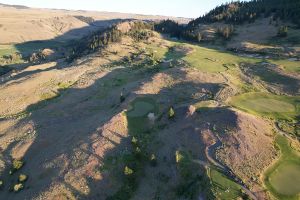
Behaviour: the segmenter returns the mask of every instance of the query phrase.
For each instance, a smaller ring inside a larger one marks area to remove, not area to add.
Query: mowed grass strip
[[[250,113],[269,117],[275,119],[279,119],[296,120],[297,116],[299,116],[300,112],[300,97],[281,96],[265,93],[250,92],[252,93],[248,93],[233,97],[231,99],[229,103],[232,106],[239,109]]]
[[[268,169],[264,175],[264,181],[265,185],[272,194],[276,197],[280,199],[289,200],[295,200],[299,199],[300,195],[300,157],[299,152],[297,152],[291,148],[290,141],[286,138],[284,136],[278,135],[276,139],[276,143],[281,151],[281,155],[278,161]]]
[[[219,171],[217,169],[211,168],[209,171],[209,176],[211,180],[213,188],[214,193],[218,199],[237,199],[237,198],[242,196],[243,195],[241,191],[242,191],[240,186],[233,181],[228,178],[223,174]]]
[[[158,105],[156,103],[152,98],[146,97],[137,97],[130,105],[130,107],[126,114],[128,122],[128,128],[132,133],[139,134],[145,131],[149,122],[147,115],[150,113],[154,113],[155,115],[158,113],[159,109]]]
[[[201,47],[193,45],[187,45],[190,47],[194,48],[194,51],[183,58],[191,67],[194,67],[204,72],[208,72],[213,73],[226,71],[228,67],[236,65],[238,65],[241,63],[256,63],[262,60],[254,58],[239,57],[229,52],[228,52],[212,49],[204,47]]]

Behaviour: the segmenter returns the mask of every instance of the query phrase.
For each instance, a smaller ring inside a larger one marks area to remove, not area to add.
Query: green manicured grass
[[[153,113],[157,114],[159,110],[158,106],[155,101],[151,98],[145,97],[140,97],[136,99],[131,103],[131,107],[126,113],[127,118],[128,122],[128,128],[130,132],[131,132],[133,136],[136,134],[140,134],[147,130],[149,121],[147,115],[152,112]]]
[[[285,162],[278,166],[278,167],[274,172],[270,174],[269,179],[270,183],[272,186],[278,193],[289,196],[291,195],[292,196],[299,193],[300,191],[300,166],[295,163],[291,162]]]
[[[215,169],[212,168],[208,171],[210,171],[210,180],[211,178],[214,194],[216,195],[217,199],[237,199],[237,198],[242,196],[243,195],[241,191],[242,191],[240,186],[233,181],[228,178],[223,174],[219,171]]]
[[[277,135],[276,142],[281,151],[281,155],[278,161],[266,171],[264,181],[266,186],[271,193],[275,196],[280,199],[289,200],[295,200],[299,199],[300,193],[300,157],[299,152],[294,151],[291,147],[288,139],[283,136]]]
[[[248,93],[233,97],[230,101],[231,105],[237,108],[253,114],[257,114],[259,115],[266,116],[277,119],[283,119],[294,120],[299,115],[300,111],[300,97],[281,96],[265,93],[261,93],[251,92],[253,93]]]
[[[197,113],[198,112],[205,110],[209,108],[213,108],[217,106],[217,102],[212,100],[207,100],[209,101],[201,101],[195,104],[194,105],[196,109]]]
[[[134,103],[133,108],[129,113],[128,111],[128,116],[131,117],[142,117],[149,113],[150,112],[154,109],[154,105],[153,105],[150,103],[143,101],[139,101]]]
[[[202,71],[206,72],[210,72],[212,73],[225,71],[226,69],[243,62],[248,63],[255,63],[260,61],[260,59],[250,58],[240,57],[232,54],[228,52],[224,52],[217,50],[211,49],[204,47],[189,45],[190,46],[194,48],[194,51],[183,58],[191,67],[194,67]]]

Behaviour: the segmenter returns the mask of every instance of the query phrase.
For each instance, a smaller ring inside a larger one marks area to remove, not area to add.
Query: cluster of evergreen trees
[[[232,25],[228,25],[224,27],[219,27],[217,30],[217,34],[226,40],[231,39],[229,38],[233,35],[234,31],[234,26]]]
[[[280,26],[278,30],[277,36],[280,37],[286,37],[288,34],[288,27],[286,26]]]
[[[253,0],[248,2],[242,1],[233,2],[221,5],[212,10],[207,14],[196,19],[191,21],[187,26],[180,25],[172,20],[166,20],[159,23],[155,25],[155,30],[159,32],[169,34],[176,37],[192,41],[200,42],[203,38],[203,35],[196,30],[198,24],[205,24],[217,22],[224,22],[231,25],[221,28],[217,29],[217,34],[225,39],[229,39],[234,32],[233,25],[235,24],[250,23],[254,22],[257,18],[262,17],[271,17],[272,21],[276,21],[280,20],[292,22],[296,24],[300,27],[300,0]],[[287,27],[279,28],[278,36],[283,37],[287,35]]]
[[[176,22],[172,20],[164,20],[159,23],[156,23],[154,27],[156,31],[162,33],[166,34],[170,34],[172,38],[173,37],[177,37],[179,38],[181,36],[183,27]]]
[[[174,21],[170,20],[164,20],[156,24],[155,25],[155,31],[165,34],[170,34],[171,37],[175,37],[181,39],[189,40],[190,41],[199,42],[203,39],[203,35],[200,33],[188,28],[183,25],[181,25]]]
[[[140,21],[135,21],[131,26],[130,32],[126,33],[122,32],[118,29],[118,25],[115,25],[108,28],[104,30],[93,33],[86,37],[74,43],[74,41],[69,47],[70,50],[71,48],[71,53],[68,57],[67,60],[69,61],[73,61],[74,59],[79,57],[85,54],[93,52],[106,46],[109,44],[120,41],[122,37],[126,34],[130,36],[134,39],[139,41],[140,40],[146,39],[152,36],[152,32],[148,31],[154,29],[154,24],[152,23],[148,23]]]
[[[300,26],[300,0],[253,0],[249,2],[234,2],[225,4],[217,7],[205,15],[194,20],[189,23],[190,28],[202,23],[224,22],[234,24],[239,24],[247,22],[253,22],[259,17],[266,17],[273,16],[274,20],[279,19],[283,20],[290,21]]]
[[[153,34],[152,30],[154,30],[154,24],[149,22],[150,23],[148,23],[141,21],[136,21],[131,27],[131,29],[129,33],[127,34],[130,36],[136,41],[146,40],[151,37],[153,36]]]
[[[71,49],[71,54],[67,57],[68,61],[73,61],[74,59],[79,57],[87,53],[93,52],[98,49],[102,48],[107,45],[111,43],[120,41],[122,37],[123,33],[119,30],[118,30],[116,26],[113,26],[103,31],[99,31],[92,34],[86,37],[85,37],[78,41],[74,44],[72,43],[70,47]]]

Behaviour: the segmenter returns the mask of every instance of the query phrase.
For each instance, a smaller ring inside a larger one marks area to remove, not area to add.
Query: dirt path
[[[250,198],[254,200],[258,200],[258,199],[255,194],[248,189],[246,185],[244,185],[242,181],[226,166],[224,165],[214,158],[215,153],[216,149],[222,145],[222,143],[218,137],[217,143],[216,141],[213,145],[212,145],[206,148],[205,153],[207,158],[213,165],[222,170],[224,174],[239,185],[246,193]],[[199,161],[198,163],[200,163]]]

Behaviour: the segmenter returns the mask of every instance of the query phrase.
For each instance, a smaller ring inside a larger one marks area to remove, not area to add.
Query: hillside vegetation
[[[291,12],[295,1],[287,1],[284,7],[280,2],[274,6],[265,0],[233,3],[223,5],[185,26],[171,20],[156,22],[133,20],[114,21],[113,25],[87,34],[70,42],[47,40],[41,43],[25,43],[33,48],[40,46],[38,51],[27,50],[32,53],[27,57],[13,49],[20,44],[0,46],[0,53],[6,54],[5,65],[0,68],[0,199],[18,200],[23,199],[70,199],[125,200],[129,199],[220,200],[238,199],[269,200],[295,200],[300,198],[300,158],[300,81],[299,48],[297,43],[285,43],[291,38],[290,31],[299,31],[291,15],[284,20],[277,9]],[[76,16],[82,23],[95,24],[94,20],[87,16]],[[287,36],[278,35],[277,28],[289,26]],[[248,13],[257,13],[249,24]],[[273,24],[275,15],[279,20],[280,25]],[[292,37],[298,38],[298,34],[292,33]],[[240,21],[231,21],[238,16]],[[279,39],[272,43],[272,38]],[[265,26],[266,30],[258,29]]]

